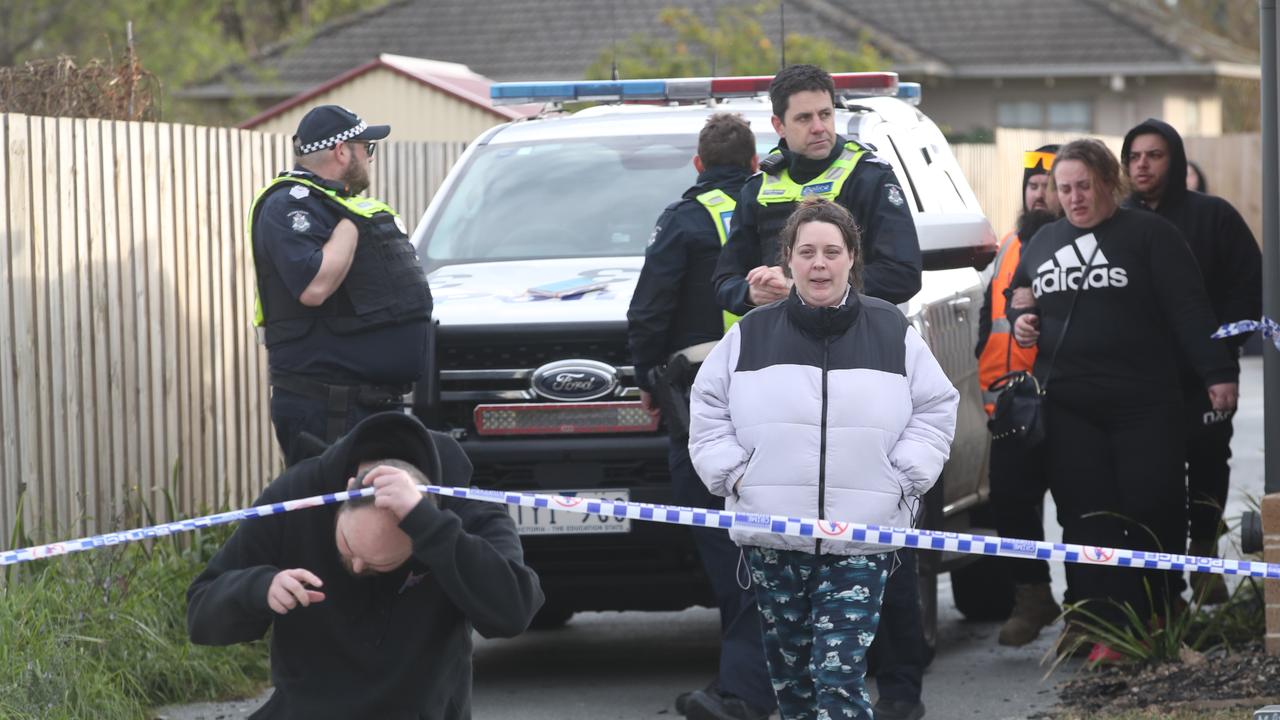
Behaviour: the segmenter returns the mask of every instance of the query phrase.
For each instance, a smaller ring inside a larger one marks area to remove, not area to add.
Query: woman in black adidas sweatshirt
[[[1078,140],[1061,147],[1052,171],[1066,217],[1041,229],[1024,250],[1011,287],[1031,289],[1036,309],[1010,309],[1016,339],[1023,345],[1040,344],[1034,373],[1047,386],[1047,450],[1052,490],[1067,543],[1180,554],[1186,527],[1183,433],[1178,357],[1180,353],[1201,377],[1215,409],[1235,409],[1237,369],[1223,346],[1209,338],[1217,325],[1193,256],[1175,226],[1153,214],[1119,208],[1119,163],[1104,144],[1094,140]],[[1172,573],[1068,563],[1068,601],[1109,600],[1131,604],[1141,617],[1163,614]],[[1120,621],[1123,612],[1111,602],[1092,602],[1088,609],[1109,620]],[[1110,649],[1095,645],[1091,657],[1100,660],[1115,659]],[[1154,606],[1149,606],[1143,580],[1149,581]]]

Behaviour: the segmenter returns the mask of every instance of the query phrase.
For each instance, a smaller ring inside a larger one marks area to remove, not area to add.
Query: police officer
[[[345,107],[327,105],[313,108],[302,119],[293,140],[296,164],[259,192],[251,210],[250,227],[258,295],[255,322],[268,351],[272,421],[288,466],[317,453],[369,414],[397,406],[423,370],[432,301],[425,274],[408,239],[402,219],[382,201],[357,196],[369,186],[369,167],[377,141],[389,136],[389,125],[369,125]]]
[[[782,141],[760,165],[762,170],[742,188],[742,201],[735,214],[733,228],[717,264],[714,279],[721,308],[740,315],[786,296],[790,286],[781,269],[778,235],[800,198],[813,194],[835,201],[850,211],[862,230],[865,261],[863,276],[865,294],[894,303],[904,303],[921,289],[922,263],[918,239],[906,196],[891,168],[866,147],[835,134],[835,86],[829,74],[814,65],[793,65],[782,70],[772,81],[769,92],[773,111],[772,124]],[[877,720],[919,719],[925,713],[920,698],[926,654],[915,555],[906,549],[897,552],[901,563],[887,583],[881,611],[881,622],[873,651],[879,658]]]
[[[1036,347],[1019,347],[1013,340],[1006,313],[1011,280],[1025,246],[1042,226],[1057,219],[1061,212],[1050,173],[1058,145],[1046,145],[1024,154],[1023,208],[1015,228],[1002,241],[994,263],[979,322],[979,339],[976,347],[979,369],[979,381],[984,390],[984,406],[989,416],[994,411],[994,393],[987,389],[999,378],[1014,371],[1032,371],[1036,356]],[[1048,487],[1047,474],[1040,465],[1040,453],[1015,439],[996,439],[992,441],[989,468],[991,502],[998,536],[1043,541],[1043,499]],[[1001,559],[1001,563],[1015,587],[1013,612],[1001,627],[997,639],[1000,645],[1021,646],[1032,642],[1046,626],[1056,621],[1062,611],[1053,597],[1048,563],[1041,559]]]
[[[698,172],[697,183],[663,211],[655,228],[628,314],[629,341],[643,404],[652,414],[664,413],[670,434],[669,463],[674,501],[683,506],[723,508],[723,499],[709,494],[692,467],[688,450],[688,395],[697,365],[736,317],[719,312],[710,278],[737,205],[739,191],[758,165],[754,137],[746,121],[734,113],[711,114],[701,132],[693,165]],[[692,718],[764,719],[777,707],[764,658],[761,629],[753,591],[740,588],[735,576],[740,551],[722,530],[694,528],[694,541],[720,610],[722,635],[719,671],[715,682],[706,690],[684,693],[676,699],[676,710]]]

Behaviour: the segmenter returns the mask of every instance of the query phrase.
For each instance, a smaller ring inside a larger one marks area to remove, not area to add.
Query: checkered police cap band
[[[330,137],[310,143],[296,146],[298,153],[304,155],[327,149],[334,146],[340,142],[346,141],[363,133],[368,127],[366,121],[360,120],[354,127]]]

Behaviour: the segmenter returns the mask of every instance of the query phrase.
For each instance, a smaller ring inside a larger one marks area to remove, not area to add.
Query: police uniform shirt
[[[869,147],[866,154],[857,164],[835,200],[852,214],[861,232],[864,256],[863,293],[895,304],[907,301],[920,290],[923,270],[918,237],[906,194],[889,164],[873,155]],[[759,265],[779,265],[782,248],[776,248],[772,257],[762,258],[756,219],[761,206],[757,199],[762,181],[762,173],[751,178],[742,189],[740,201],[733,219],[732,230],[715,270],[716,297],[721,307],[740,316],[751,310],[745,274]],[[804,183],[826,171],[844,149],[846,138],[837,135],[836,146],[827,158],[817,161],[792,153],[782,141],[779,146],[789,163],[788,173],[795,182]]]
[[[278,343],[270,348],[268,362],[272,369],[312,377],[321,381],[340,384],[399,384],[417,380],[424,365],[428,320],[419,320],[380,328],[353,335],[335,335],[328,330],[323,321],[316,321],[307,335],[297,340]],[[271,281],[282,282],[293,297],[298,298],[315,277],[321,266],[323,248],[342,216],[331,203],[319,197],[317,191],[302,185],[290,184],[273,191],[264,199],[256,221],[255,238],[271,262]],[[308,180],[342,193],[343,185],[308,174]],[[340,286],[334,293],[341,293],[345,290]]]
[[[684,193],[681,200],[667,207],[657,221],[628,312],[628,338],[639,388],[652,392],[648,379],[649,370],[663,363],[674,352],[703,342],[719,340],[723,334],[723,318],[715,300],[711,277],[721,250],[720,236],[709,212],[696,198],[701,193],[715,189],[721,190],[737,201],[740,190],[751,173],[743,167],[712,166],[699,175],[696,184]]]

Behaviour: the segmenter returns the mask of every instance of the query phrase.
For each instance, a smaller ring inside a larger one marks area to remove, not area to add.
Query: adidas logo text
[[[1081,290],[1093,288],[1122,288],[1128,285],[1127,271],[1123,268],[1109,265],[1109,261],[1097,246],[1096,236],[1090,233],[1077,238],[1072,244],[1063,247],[1055,252],[1053,258],[1040,265],[1032,284],[1033,293],[1037,297],[1055,292]],[[1085,264],[1091,256],[1093,261],[1086,274]]]

